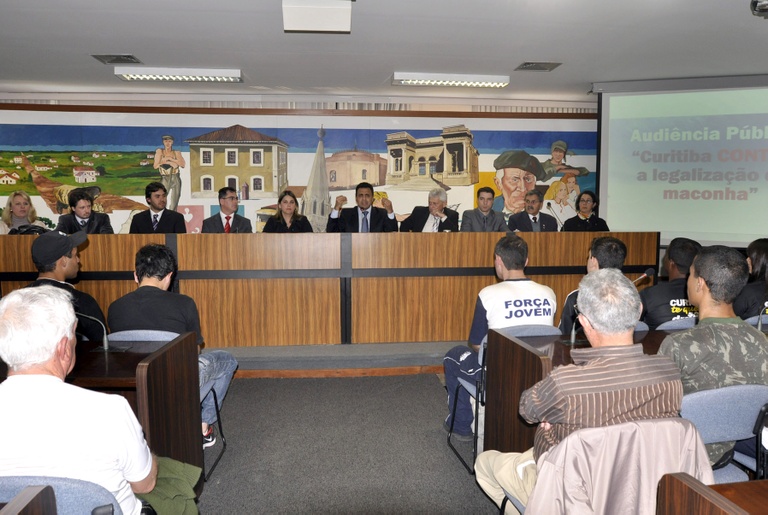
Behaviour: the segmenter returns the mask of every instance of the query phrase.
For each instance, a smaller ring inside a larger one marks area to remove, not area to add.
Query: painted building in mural
[[[328,186],[331,191],[353,189],[361,182],[367,182],[376,187],[386,183],[387,169],[387,160],[379,155],[355,148],[334,153],[330,157],[324,158],[328,176]]]
[[[287,144],[275,137],[268,136],[240,125],[234,125],[227,128],[214,131],[186,140],[190,149],[189,164],[192,198],[215,198],[219,189],[226,186],[232,187],[238,191],[242,200],[268,198],[274,198],[288,185],[287,162]]]
[[[470,130],[462,124],[443,128],[439,136],[423,138],[415,138],[405,131],[387,134],[386,141],[388,151],[386,185],[401,185],[412,179],[428,178],[448,186],[468,186],[479,182],[478,150],[473,146],[473,136]]]

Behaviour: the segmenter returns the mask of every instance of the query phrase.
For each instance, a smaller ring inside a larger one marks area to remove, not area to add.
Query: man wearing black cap
[[[503,153],[496,158],[493,164],[497,172],[494,182],[497,188],[501,191],[502,195],[494,200],[493,209],[497,211],[502,211],[507,219],[512,214],[522,212],[525,208],[525,194],[529,191],[534,189],[537,181],[541,181],[545,174],[540,162],[523,150],[511,150]]]
[[[61,232],[53,230],[41,235],[32,243],[31,252],[33,261],[39,273],[37,280],[31,283],[28,287],[35,287],[43,285],[49,285],[66,290],[71,294],[73,306],[78,319],[77,332],[92,341],[102,341],[104,332],[103,325],[87,317],[92,317],[104,324],[104,315],[96,300],[88,294],[77,290],[65,281],[75,278],[79,271],[80,262],[77,247],[87,239],[87,233],[83,231],[78,231],[69,236]]]

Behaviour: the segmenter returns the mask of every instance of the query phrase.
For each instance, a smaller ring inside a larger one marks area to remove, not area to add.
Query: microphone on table
[[[765,302],[763,306],[758,315],[758,323],[757,327],[758,331],[762,331],[762,317],[768,307],[768,302]]]
[[[646,278],[653,277],[655,274],[655,269],[651,268],[648,268],[642,275],[633,281],[633,284],[637,285],[636,284]]]
[[[103,351],[109,351],[109,344],[107,334],[107,330],[105,325],[102,321],[95,317],[78,312],[75,312],[76,316],[83,317],[96,322],[100,325],[103,331]]]
[[[548,201],[546,205],[548,207],[547,208],[557,220],[558,224],[562,227],[563,223],[557,215],[557,214],[552,207],[551,202]]]

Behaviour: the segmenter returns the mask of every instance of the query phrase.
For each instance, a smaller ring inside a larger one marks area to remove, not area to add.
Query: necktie
[[[532,218],[532,228],[534,232],[540,232],[540,229],[539,224],[537,219],[537,215]]]
[[[487,221],[488,217],[486,216],[484,216],[483,219],[483,232],[486,232],[487,228]]]
[[[231,217],[232,216],[225,216],[226,222],[224,228],[224,232],[228,234],[230,233],[231,229],[230,221]]]
[[[361,232],[366,233],[370,232],[369,231],[369,223],[367,218],[368,212],[363,210],[362,215],[363,213],[363,218],[361,226]]]
[[[81,227],[85,227],[87,223],[87,220],[81,220],[80,223]]]
[[[440,224],[440,220],[438,217],[434,217],[433,215],[434,220],[432,230],[432,232],[438,232],[439,222]]]
[[[153,231],[156,231],[158,224],[158,214],[153,214],[153,215],[152,223]]]

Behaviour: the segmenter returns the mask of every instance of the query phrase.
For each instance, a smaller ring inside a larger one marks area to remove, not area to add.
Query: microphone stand
[[[103,346],[103,350],[108,353],[109,349],[109,345],[106,326],[102,321],[95,317],[78,312],[75,312],[76,316],[81,317],[97,322],[101,327],[103,331],[103,341],[102,339]]]

